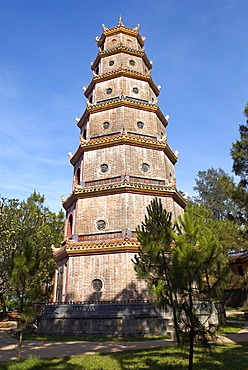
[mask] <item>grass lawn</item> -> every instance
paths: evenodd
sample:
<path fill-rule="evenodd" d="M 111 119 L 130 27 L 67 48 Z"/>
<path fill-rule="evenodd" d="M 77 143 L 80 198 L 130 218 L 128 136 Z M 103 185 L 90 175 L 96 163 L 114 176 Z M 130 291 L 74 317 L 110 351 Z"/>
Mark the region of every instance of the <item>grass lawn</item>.
<path fill-rule="evenodd" d="M 246 306 L 242 306 L 244 307 L 235 307 L 237 308 L 230 307 L 226 307 L 225 310 L 228 311 L 248 311 L 248 307 Z"/>
<path fill-rule="evenodd" d="M 63 335 L 59 336 L 42 336 L 34 334 L 24 334 L 23 336 L 23 340 L 29 340 L 34 341 L 32 340 L 43 341 L 57 341 L 55 342 L 64 341 L 69 342 L 74 341 L 78 341 L 99 342 L 128 342 L 147 341 L 151 340 L 170 339 L 170 337 L 166 335 L 155 336 L 141 337 L 103 337 L 83 336 L 77 337 L 71 336 L 67 336 Z M 16 339 L 19 339 L 19 335 L 15 333 L 12 337 Z"/>
<path fill-rule="evenodd" d="M 227 324 L 219 328 L 216 334 L 221 335 L 225 334 L 238 333 L 244 326 L 244 324 L 240 323 L 232 323 L 228 322 Z"/>
<path fill-rule="evenodd" d="M 48 359 L 30 358 L 19 364 L 15 361 L 0 363 L 0 370 L 49 370 L 53 369 L 60 370 L 126 370 L 130 369 L 137 370 L 145 369 L 156 370 L 187 370 L 187 351 L 178 349 L 177 347 L 168 347 L 166 348 L 159 348 L 143 350 L 139 350 L 89 355 L 83 355 L 59 358 L 57 359 Z M 206 351 L 204 348 L 196 348 L 194 359 L 194 370 L 230 370 L 248 370 L 248 343 L 240 344 L 215 344 L 211 352 Z"/>
<path fill-rule="evenodd" d="M 243 316 L 239 315 L 228 315 L 227 318 L 227 320 L 231 320 L 244 321 L 248 321 L 248 317 L 246 317 L 242 315 Z"/>

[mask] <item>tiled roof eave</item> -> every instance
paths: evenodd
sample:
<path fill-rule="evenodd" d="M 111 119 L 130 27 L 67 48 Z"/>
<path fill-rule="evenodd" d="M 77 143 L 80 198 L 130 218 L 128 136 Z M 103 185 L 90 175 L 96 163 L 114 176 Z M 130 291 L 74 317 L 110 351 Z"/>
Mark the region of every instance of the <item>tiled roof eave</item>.
<path fill-rule="evenodd" d="M 117 134 L 109 136 L 100 137 L 89 140 L 89 141 L 85 140 L 81 142 L 81 147 L 87 150 L 87 148 L 93 148 L 103 146 L 107 146 L 113 144 L 121 144 L 119 143 L 126 144 L 137 144 L 148 147 L 157 148 L 163 150 L 167 147 L 167 143 L 166 139 L 163 139 L 159 140 L 155 138 L 148 137 L 140 135 L 137 135 L 129 133 L 117 133 Z"/>
<path fill-rule="evenodd" d="M 140 109 L 155 112 L 159 111 L 158 110 L 158 108 L 157 104 L 152 103 L 135 99 L 127 98 L 125 96 L 121 97 L 117 97 L 107 101 L 104 101 L 89 105 L 87 109 L 90 113 L 97 112 L 108 109 L 112 109 L 113 107 L 126 106 L 136 107 Z"/>
<path fill-rule="evenodd" d="M 119 26 L 119 25 L 117 26 L 109 29 L 105 29 L 103 33 L 105 37 L 113 34 L 120 33 L 125 33 L 129 35 L 131 35 L 137 37 L 140 44 L 142 46 L 144 45 L 144 41 L 140 35 L 138 31 L 138 29 L 132 29 L 123 25 Z"/>
<path fill-rule="evenodd" d="M 60 250 L 55 252 L 54 255 L 55 260 L 57 261 L 63 258 L 67 255 L 67 256 L 74 255 L 79 255 L 103 253 L 129 252 L 134 252 L 138 251 L 140 247 L 140 243 L 135 239 L 131 239 L 127 237 L 123 239 L 120 239 L 95 241 L 76 242 L 72 240 L 67 239 L 65 244 Z"/>
<path fill-rule="evenodd" d="M 138 50 L 123 46 L 124 45 L 119 45 L 119 46 L 109 49 L 104 50 L 98 53 L 98 54 L 95 60 L 92 64 L 91 69 L 94 70 L 99 62 L 100 58 L 107 56 L 108 56 L 123 52 L 124 53 L 132 55 L 141 57 L 146 65 L 148 69 L 152 69 L 152 65 L 148 59 L 144 51 L 140 50 Z"/>
<path fill-rule="evenodd" d="M 84 93 L 85 96 L 87 97 L 93 88 L 95 84 L 101 82 L 110 80 L 115 78 L 122 77 L 128 77 L 133 79 L 142 80 L 149 83 L 150 86 L 156 95 L 157 97 L 160 93 L 160 91 L 152 79 L 150 75 L 151 74 L 145 74 L 135 71 L 127 69 L 120 68 L 109 72 L 94 76 Z"/>
<path fill-rule="evenodd" d="M 175 187 L 165 186 L 162 185 L 146 184 L 137 183 L 125 181 L 123 182 L 117 182 L 105 184 L 79 188 L 74 190 L 69 196 L 63 203 L 63 208 L 67 209 L 79 198 L 102 196 L 114 194 L 119 193 L 133 193 L 151 195 L 161 197 L 172 197 L 181 207 L 185 208 L 187 203 L 185 199 L 179 194 Z"/>

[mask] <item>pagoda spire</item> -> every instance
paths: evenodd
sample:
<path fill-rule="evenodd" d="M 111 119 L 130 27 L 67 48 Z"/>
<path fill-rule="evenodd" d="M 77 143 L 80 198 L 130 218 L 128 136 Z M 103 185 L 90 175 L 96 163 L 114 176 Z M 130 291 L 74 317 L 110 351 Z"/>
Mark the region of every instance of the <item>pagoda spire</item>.
<path fill-rule="evenodd" d="M 118 26 L 124 26 L 123 22 L 122 21 L 122 17 L 120 14 Z"/>

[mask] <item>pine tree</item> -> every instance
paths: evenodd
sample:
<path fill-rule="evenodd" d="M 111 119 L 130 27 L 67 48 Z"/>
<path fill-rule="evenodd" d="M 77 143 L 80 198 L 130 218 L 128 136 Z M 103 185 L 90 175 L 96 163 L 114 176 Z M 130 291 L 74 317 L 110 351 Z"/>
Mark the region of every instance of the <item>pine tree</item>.
<path fill-rule="evenodd" d="M 233 160 L 233 171 L 235 175 L 240 176 L 240 181 L 238 185 L 233 193 L 233 197 L 234 201 L 238 204 L 239 208 L 239 212 L 238 216 L 240 221 L 246 228 L 248 234 L 248 121 L 247 119 L 245 124 L 239 126 L 240 140 L 236 140 L 236 142 L 232 144 L 231 152 L 231 156 Z M 248 118 L 248 103 L 247 103 L 244 110 L 244 115 Z"/>
<path fill-rule="evenodd" d="M 155 304 L 160 308 L 166 308 L 170 307 L 173 313 L 174 328 L 178 345 L 189 344 L 189 365 L 188 369 L 192 369 L 193 363 L 193 357 L 194 341 L 197 340 L 204 345 L 208 345 L 210 339 L 217 327 L 210 324 L 208 319 L 211 315 L 213 306 L 211 300 L 218 297 L 221 292 L 228 272 L 227 259 L 221 246 L 215 238 L 211 230 L 206 225 L 202 217 L 196 217 L 193 210 L 186 211 L 184 218 L 180 217 L 175 223 L 174 228 L 171 222 L 171 215 L 162 208 L 161 202 L 155 199 L 148 208 L 148 214 L 141 226 L 137 229 L 138 239 L 142 245 L 139 254 L 134 261 L 136 271 L 139 277 L 143 278 L 147 281 L 155 299 Z M 205 320 L 200 320 L 204 311 Z"/>

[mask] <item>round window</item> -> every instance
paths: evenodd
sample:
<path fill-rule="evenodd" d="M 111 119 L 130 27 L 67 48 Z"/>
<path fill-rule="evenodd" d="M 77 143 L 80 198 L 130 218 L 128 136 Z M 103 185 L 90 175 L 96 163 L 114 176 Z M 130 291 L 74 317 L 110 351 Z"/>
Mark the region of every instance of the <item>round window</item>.
<path fill-rule="evenodd" d="M 139 89 L 136 87 L 134 87 L 133 90 L 134 93 L 137 94 L 139 93 Z"/>
<path fill-rule="evenodd" d="M 109 67 L 110 66 L 114 65 L 114 61 L 112 59 L 109 63 Z"/>
<path fill-rule="evenodd" d="M 142 169 L 144 172 L 148 172 L 150 168 L 150 167 L 147 163 L 143 163 L 142 165 Z"/>
<path fill-rule="evenodd" d="M 109 87 L 106 91 L 107 94 L 111 94 L 112 93 L 112 89 L 110 88 Z"/>
<path fill-rule="evenodd" d="M 103 164 L 100 166 L 101 170 L 102 173 L 106 173 L 108 170 L 108 165 L 107 164 Z"/>
<path fill-rule="evenodd" d="M 104 130 L 105 129 L 108 129 L 110 125 L 110 123 L 108 122 L 104 122 L 102 126 Z"/>
<path fill-rule="evenodd" d="M 132 67 L 133 66 L 136 64 L 134 60 L 130 60 L 129 63 Z"/>
<path fill-rule="evenodd" d="M 140 121 L 137 122 L 137 127 L 141 129 L 143 129 L 144 125 L 144 123 Z"/>
<path fill-rule="evenodd" d="M 104 230 L 106 227 L 106 222 L 103 220 L 99 220 L 98 222 L 97 220 L 96 226 L 99 231 Z"/>
<path fill-rule="evenodd" d="M 101 280 L 99 279 L 94 279 L 92 282 L 92 287 L 94 291 L 99 292 L 103 289 L 103 284 Z"/>

